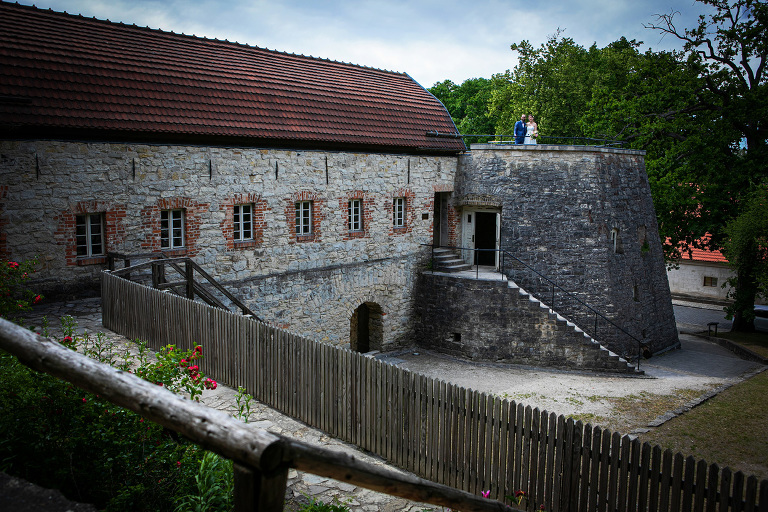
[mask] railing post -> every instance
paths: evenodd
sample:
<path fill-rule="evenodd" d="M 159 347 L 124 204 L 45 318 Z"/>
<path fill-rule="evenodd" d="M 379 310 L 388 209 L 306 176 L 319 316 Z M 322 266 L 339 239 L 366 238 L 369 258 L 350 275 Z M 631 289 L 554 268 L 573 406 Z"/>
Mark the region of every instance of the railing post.
<path fill-rule="evenodd" d="M 152 284 L 153 288 L 157 289 L 160 283 L 161 275 L 162 263 L 156 262 L 152 262 L 151 268 L 152 280 Z"/>
<path fill-rule="evenodd" d="M 269 474 L 234 463 L 234 512 L 278 512 L 283 510 L 283 506 L 287 484 L 288 468 L 279 468 Z"/>
<path fill-rule="evenodd" d="M 595 312 L 595 318 L 594 337 L 597 338 L 597 336 L 598 330 L 597 332 L 598 326 L 598 314 L 596 310 Z"/>
<path fill-rule="evenodd" d="M 187 298 L 191 300 L 194 299 L 194 280 L 193 276 L 194 270 L 191 260 L 185 260 L 186 284 L 186 294 Z"/>

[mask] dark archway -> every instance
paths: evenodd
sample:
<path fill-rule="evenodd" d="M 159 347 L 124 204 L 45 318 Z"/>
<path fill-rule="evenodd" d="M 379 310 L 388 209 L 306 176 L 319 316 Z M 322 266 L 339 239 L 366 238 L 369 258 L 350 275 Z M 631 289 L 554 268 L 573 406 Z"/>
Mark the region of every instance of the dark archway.
<path fill-rule="evenodd" d="M 353 314 L 350 320 L 350 348 L 355 351 L 365 353 L 375 350 L 380 350 L 383 339 L 383 326 L 382 309 L 377 303 L 367 302 L 360 305 Z"/>

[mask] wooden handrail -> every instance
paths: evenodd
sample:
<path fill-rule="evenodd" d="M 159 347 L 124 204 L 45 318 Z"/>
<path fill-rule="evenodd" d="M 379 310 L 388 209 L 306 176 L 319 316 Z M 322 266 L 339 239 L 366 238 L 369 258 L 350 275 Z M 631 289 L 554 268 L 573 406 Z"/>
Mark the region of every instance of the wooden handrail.
<path fill-rule="evenodd" d="M 181 434 L 203 447 L 235 462 L 235 511 L 282 511 L 288 467 L 351 483 L 358 486 L 407 499 L 463 510 L 481 512 L 510 510 L 505 504 L 383 467 L 374 466 L 358 460 L 351 455 L 310 445 L 267 432 L 240 421 L 225 413 L 186 399 L 129 373 L 99 362 L 0 318 L 0 348 L 16 356 L 25 365 L 67 381 L 82 389 L 99 395 L 113 403 L 135 412 L 152 421 Z"/>
<path fill-rule="evenodd" d="M 195 273 L 199 274 L 206 279 L 208 283 L 231 301 L 235 306 L 241 310 L 244 315 L 249 315 L 259 321 L 263 321 L 243 303 L 221 285 L 209 274 L 189 257 L 164 258 L 162 254 L 152 254 L 133 256 L 131 257 L 143 257 L 158 256 L 158 258 L 142 263 L 113 270 L 109 270 L 112 274 L 122 277 L 138 270 L 146 269 L 158 264 L 169 265 L 181 275 L 185 279 L 189 280 L 187 273 L 179 264 L 191 265 Z M 226 309 L 223 304 L 209 293 L 193 279 L 191 285 L 196 293 L 197 293 L 212 305 Z M 190 285 L 186 282 L 175 282 L 173 283 L 165 283 L 157 288 L 172 288 L 185 284 Z M 127 258 L 127 255 L 120 255 Z"/>

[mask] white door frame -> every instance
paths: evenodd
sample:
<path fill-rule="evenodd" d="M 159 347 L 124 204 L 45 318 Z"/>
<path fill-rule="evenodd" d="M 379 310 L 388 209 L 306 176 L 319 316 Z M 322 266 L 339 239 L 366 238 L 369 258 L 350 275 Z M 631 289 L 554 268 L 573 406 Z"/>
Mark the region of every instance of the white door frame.
<path fill-rule="evenodd" d="M 475 230 L 477 219 L 477 212 L 492 213 L 496 213 L 496 235 L 495 248 L 497 251 L 495 254 L 495 268 L 499 268 L 500 261 L 498 249 L 500 248 L 500 235 L 501 213 L 498 208 L 480 207 L 465 207 L 462 211 L 461 221 L 462 231 L 462 240 L 461 247 L 471 250 L 462 251 L 462 258 L 467 264 L 474 265 L 475 234 Z"/>

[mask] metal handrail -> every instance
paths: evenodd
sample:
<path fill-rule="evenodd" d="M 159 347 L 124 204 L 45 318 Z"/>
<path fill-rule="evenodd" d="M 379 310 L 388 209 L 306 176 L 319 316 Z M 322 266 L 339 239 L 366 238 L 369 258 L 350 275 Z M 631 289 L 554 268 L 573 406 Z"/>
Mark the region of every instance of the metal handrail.
<path fill-rule="evenodd" d="M 505 249 L 485 249 L 440 245 L 439 248 L 474 252 L 473 261 L 477 261 L 477 252 L 499 252 L 501 256 L 500 272 L 505 275 L 505 258 L 508 256 L 521 264 L 528 270 L 552 285 L 552 302 L 550 306 L 555 312 L 555 289 L 562 292 L 569 298 L 580 304 L 595 314 L 595 323 L 593 336 L 597 338 L 598 328 L 598 317 L 602 319 L 636 342 L 638 345 L 638 353 L 636 361 L 636 369 L 640 370 L 640 360 L 642 352 L 642 341 L 611 320 L 601 313 L 591 305 L 583 301 L 573 293 L 563 288 L 552 279 L 538 271 Z M 435 244 L 420 244 L 431 247 L 431 258 L 434 266 L 434 256 Z M 476 269 L 476 277 L 479 277 L 479 265 L 475 265 Z M 632 360 L 624 354 L 625 359 Z"/>
<path fill-rule="evenodd" d="M 576 144 L 570 143 L 562 145 L 579 145 L 601 147 L 615 147 L 622 148 L 626 143 L 626 141 L 612 139 L 585 137 L 587 136 L 545 136 L 539 135 L 536 141 L 549 140 L 585 141 L 585 144 Z M 430 137 L 441 138 L 460 138 L 463 140 L 467 138 L 486 138 L 493 139 L 483 143 L 492 144 L 515 144 L 515 135 L 505 134 L 471 134 L 449 133 L 443 133 L 436 131 L 429 131 L 425 134 Z M 557 142 L 551 142 L 548 144 L 561 144 Z"/>

